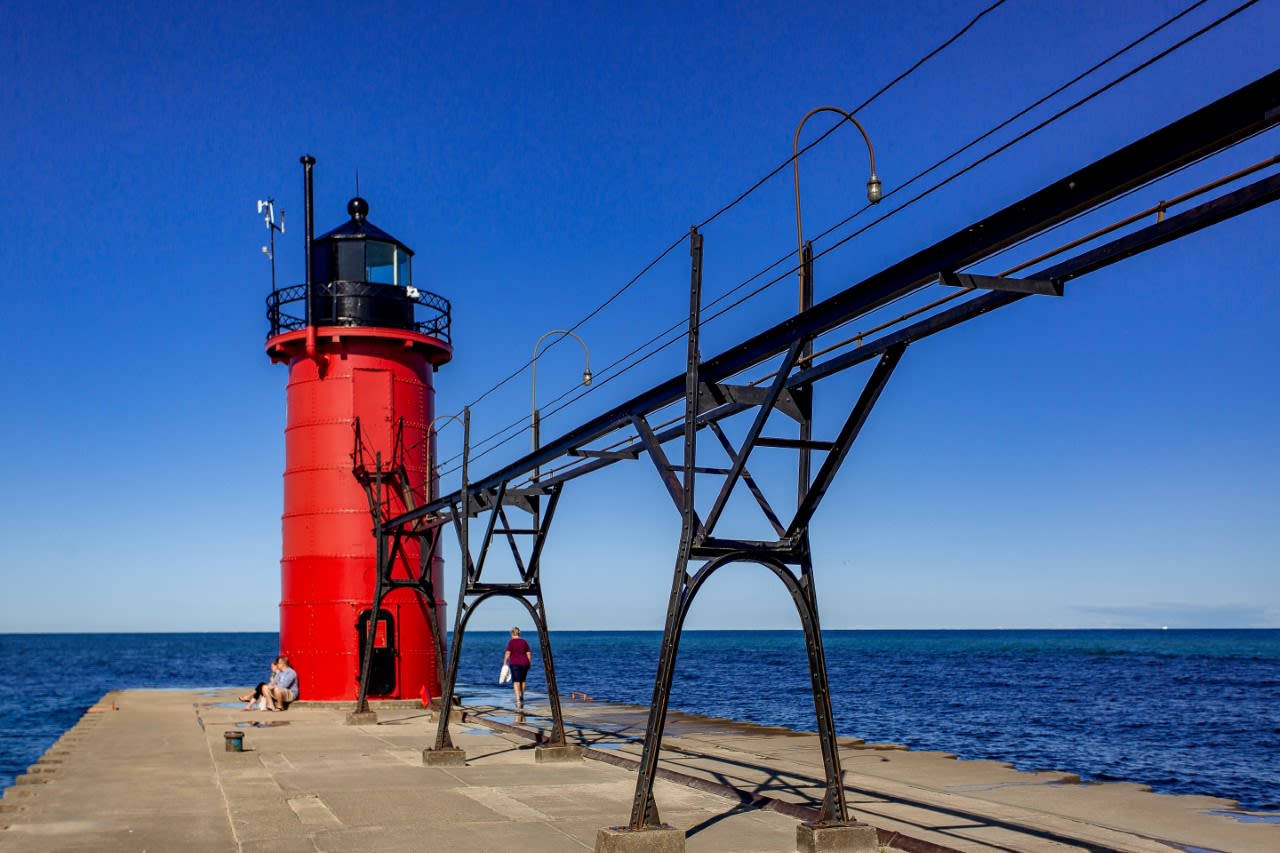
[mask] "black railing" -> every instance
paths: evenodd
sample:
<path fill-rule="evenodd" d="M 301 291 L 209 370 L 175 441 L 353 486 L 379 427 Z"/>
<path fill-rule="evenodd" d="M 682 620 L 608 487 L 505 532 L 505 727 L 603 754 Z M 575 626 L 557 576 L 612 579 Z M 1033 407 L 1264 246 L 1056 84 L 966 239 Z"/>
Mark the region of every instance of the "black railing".
<path fill-rule="evenodd" d="M 434 293 L 418 290 L 416 296 L 410 296 L 407 290 L 399 286 L 350 281 L 336 281 L 313 284 L 311 315 L 316 326 L 371 326 L 406 329 L 435 337 L 445 342 L 450 342 L 451 305 L 448 300 Z M 266 299 L 266 313 L 269 325 L 269 337 L 305 328 L 307 285 L 300 284 L 273 291 Z"/>

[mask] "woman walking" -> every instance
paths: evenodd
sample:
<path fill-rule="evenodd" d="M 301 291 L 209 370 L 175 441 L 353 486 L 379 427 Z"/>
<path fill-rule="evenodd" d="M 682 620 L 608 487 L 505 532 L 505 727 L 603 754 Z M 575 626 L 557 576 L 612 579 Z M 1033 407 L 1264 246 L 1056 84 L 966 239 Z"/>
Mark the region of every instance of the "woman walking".
<path fill-rule="evenodd" d="M 525 682 L 531 664 L 530 647 L 528 643 L 520 637 L 520 631 L 519 627 L 512 627 L 511 632 L 511 639 L 508 643 L 504 655 L 504 664 L 510 668 L 516 707 L 521 709 L 524 705 Z"/>

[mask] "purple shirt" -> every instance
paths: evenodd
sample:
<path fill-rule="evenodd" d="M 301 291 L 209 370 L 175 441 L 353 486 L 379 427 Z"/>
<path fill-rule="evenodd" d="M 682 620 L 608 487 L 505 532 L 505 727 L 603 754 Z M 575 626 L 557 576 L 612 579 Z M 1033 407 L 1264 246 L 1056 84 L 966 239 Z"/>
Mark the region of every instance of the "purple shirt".
<path fill-rule="evenodd" d="M 509 661 L 510 665 L 518 665 L 527 666 L 531 664 L 530 651 L 530 646 L 526 641 L 518 637 L 510 639 L 505 650 L 510 654 Z"/>

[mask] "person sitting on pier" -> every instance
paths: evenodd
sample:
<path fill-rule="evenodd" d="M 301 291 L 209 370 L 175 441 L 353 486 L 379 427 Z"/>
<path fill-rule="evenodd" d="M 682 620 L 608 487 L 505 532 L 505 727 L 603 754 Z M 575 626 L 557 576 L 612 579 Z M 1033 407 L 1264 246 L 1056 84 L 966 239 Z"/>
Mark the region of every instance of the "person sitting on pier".
<path fill-rule="evenodd" d="M 263 694 L 267 686 L 267 682 L 260 682 L 252 692 L 239 697 L 239 701 L 246 702 L 245 709 L 248 710 L 264 701 Z"/>
<path fill-rule="evenodd" d="M 266 710 L 267 706 L 266 689 L 274 683 L 279 669 L 279 660 L 278 658 L 271 664 L 271 674 L 268 682 L 260 682 L 252 692 L 238 697 L 238 700 L 246 703 L 245 710 L 251 709 L 256 705 L 261 710 Z"/>
<path fill-rule="evenodd" d="M 297 673 L 291 668 L 288 658 L 280 655 L 273 663 L 274 675 L 270 684 L 266 686 L 264 697 L 267 706 L 265 710 L 280 711 L 286 710 L 289 704 L 297 700 L 299 693 Z"/>

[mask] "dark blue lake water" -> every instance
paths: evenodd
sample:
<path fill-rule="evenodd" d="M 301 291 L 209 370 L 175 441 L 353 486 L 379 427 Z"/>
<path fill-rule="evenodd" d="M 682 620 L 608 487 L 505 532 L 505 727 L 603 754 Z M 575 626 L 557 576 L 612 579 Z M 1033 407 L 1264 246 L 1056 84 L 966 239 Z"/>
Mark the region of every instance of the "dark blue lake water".
<path fill-rule="evenodd" d="M 1280 810 L 1280 630 L 1172 631 L 830 631 L 825 636 L 839 734 L 1014 763 L 1019 769 L 1070 771 L 1090 780 L 1128 780 L 1170 793 L 1215 795 L 1239 801 L 1245 809 Z M 11 782 L 109 689 L 242 685 L 256 682 L 276 651 L 276 634 L 0 635 L 0 788 Z M 680 710 L 802 730 L 816 728 L 801 633 L 779 632 L 686 632 L 682 644 L 671 706 Z M 551 635 L 561 692 L 584 691 L 598 700 L 648 705 L 651 697 L 661 632 L 558 632 Z M 501 632 L 471 632 L 465 638 L 460 675 L 463 694 L 469 684 L 492 689 L 507 636 Z M 541 666 L 535 666 L 528 685 L 533 692 L 545 689 Z"/>

